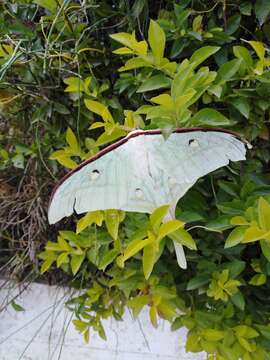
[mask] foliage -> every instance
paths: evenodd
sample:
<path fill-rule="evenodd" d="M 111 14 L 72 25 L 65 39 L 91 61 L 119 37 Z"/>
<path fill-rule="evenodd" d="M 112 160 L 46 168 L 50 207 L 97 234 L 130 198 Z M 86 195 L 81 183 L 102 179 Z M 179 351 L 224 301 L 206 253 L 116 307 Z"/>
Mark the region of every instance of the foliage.
<path fill-rule="evenodd" d="M 192 352 L 207 351 L 209 360 L 270 359 L 270 305 L 270 267 L 269 98 L 270 90 L 269 73 L 270 7 L 267 1 L 169 1 L 121 1 L 79 2 L 47 0 L 1 1 L 0 24 L 0 173 L 0 247 L 5 251 L 0 268 L 13 278 L 49 279 L 59 284 L 60 279 L 80 292 L 66 305 L 75 313 L 74 325 L 88 342 L 92 331 L 97 331 L 102 338 L 107 338 L 101 320 L 110 317 L 120 320 L 127 306 L 135 317 L 147 306 L 152 324 L 156 327 L 161 317 L 172 323 L 172 331 L 184 326 L 189 330 L 185 349 Z M 93 212 L 64 221 L 54 227 L 48 227 L 45 211 L 54 182 L 80 162 L 95 154 L 104 146 L 122 137 L 135 128 L 161 128 L 167 137 L 175 127 L 195 127 L 227 127 L 252 143 L 246 162 L 233 163 L 202 178 L 180 201 L 177 207 L 177 220 L 163 222 L 168 206 L 162 207 L 150 215 L 110 210 Z M 188 270 L 182 270 L 177 266 L 172 240 L 184 245 L 188 262 Z M 13 301 L 12 307 L 21 311 L 21 307 Z"/>

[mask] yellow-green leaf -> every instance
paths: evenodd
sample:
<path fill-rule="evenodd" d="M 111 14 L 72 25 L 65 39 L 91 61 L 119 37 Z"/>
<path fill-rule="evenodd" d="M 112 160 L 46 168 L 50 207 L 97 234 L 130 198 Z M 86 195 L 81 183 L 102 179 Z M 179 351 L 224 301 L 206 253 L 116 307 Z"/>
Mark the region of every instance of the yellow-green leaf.
<path fill-rule="evenodd" d="M 192 250 L 196 250 L 197 249 L 196 244 L 190 233 L 183 228 L 180 228 L 170 234 L 168 234 L 169 238 L 178 243 L 187 247 Z M 184 227 L 184 222 L 183 225 Z"/>
<path fill-rule="evenodd" d="M 71 263 L 70 263 L 73 275 L 74 275 L 78 272 L 85 257 L 85 253 L 84 253 L 80 255 L 72 255 L 71 258 Z"/>
<path fill-rule="evenodd" d="M 156 256 L 158 249 L 156 245 L 154 244 L 150 244 L 146 246 L 145 246 L 143 250 L 143 260 L 142 258 L 143 264 L 143 270 L 145 278 L 148 279 L 150 276 L 154 266 L 156 260 Z"/>
<path fill-rule="evenodd" d="M 168 108 L 173 108 L 174 106 L 173 100 L 169 94 L 163 94 L 159 95 L 150 99 L 150 101 L 154 102 L 154 103 L 162 105 Z"/>
<path fill-rule="evenodd" d="M 219 330 L 211 329 L 206 329 L 202 331 L 201 335 L 208 341 L 212 341 L 214 342 L 219 341 L 224 338 L 224 332 Z"/>
<path fill-rule="evenodd" d="M 256 286 L 260 286 L 266 283 L 267 278 L 266 277 L 264 274 L 257 274 L 253 276 L 249 282 L 249 284 Z"/>
<path fill-rule="evenodd" d="M 57 241 L 61 250 L 65 251 L 69 251 L 73 249 L 72 248 L 67 242 L 60 234 L 57 239 Z"/>
<path fill-rule="evenodd" d="M 255 338 L 259 336 L 259 333 L 254 329 L 249 326 L 245 325 L 237 325 L 239 326 L 235 326 L 233 329 L 236 333 L 237 336 L 240 336 L 248 339 L 253 338 Z"/>
<path fill-rule="evenodd" d="M 158 23 L 152 20 L 150 20 L 150 24 L 148 34 L 148 40 L 151 47 L 153 53 L 155 57 L 159 60 L 163 58 L 165 46 L 166 39 L 165 34 L 163 30 L 159 25 Z"/>
<path fill-rule="evenodd" d="M 101 122 L 94 122 L 89 128 L 89 130 L 100 128 L 105 126 L 105 123 Z"/>
<path fill-rule="evenodd" d="M 262 197 L 260 197 L 259 200 L 258 204 L 258 208 L 259 222 L 260 228 L 266 231 L 270 231 L 270 204 Z"/>
<path fill-rule="evenodd" d="M 106 132 L 106 131 L 102 134 L 100 136 L 97 140 L 96 143 L 97 146 L 101 146 L 114 141 L 121 137 L 125 136 L 126 135 L 126 131 L 117 126 L 116 125 L 111 133 Z"/>
<path fill-rule="evenodd" d="M 254 41 L 249 41 L 249 43 L 255 51 L 260 60 L 262 60 L 263 62 L 265 55 L 265 48 L 262 42 Z"/>
<path fill-rule="evenodd" d="M 131 70 L 142 67 L 148 67 L 152 65 L 148 63 L 143 59 L 139 57 L 135 57 L 133 58 L 132 58 L 127 61 L 126 62 L 124 66 L 119 68 L 118 70 L 119 72 Z"/>
<path fill-rule="evenodd" d="M 231 232 L 226 240 L 224 248 L 229 248 L 235 246 L 240 243 L 243 242 L 244 238 L 245 230 L 246 232 L 246 227 L 236 227 L 236 228 L 231 231 L 233 232 Z"/>
<path fill-rule="evenodd" d="M 78 221 L 76 229 L 76 234 L 78 234 L 83 231 L 86 227 L 90 226 L 94 223 L 95 223 L 99 226 L 101 226 L 104 218 L 103 213 L 100 211 L 92 211 L 94 212 L 89 212 Z"/>
<path fill-rule="evenodd" d="M 113 123 L 114 122 L 111 114 L 107 107 L 103 104 L 97 101 L 87 99 L 85 102 L 86 107 L 91 111 L 101 116 L 102 118 L 105 122 L 108 121 Z"/>
<path fill-rule="evenodd" d="M 85 343 L 89 343 L 90 337 L 90 332 L 89 327 L 83 334 Z"/>
<path fill-rule="evenodd" d="M 83 92 L 84 90 L 84 84 L 83 80 L 82 80 L 78 77 L 69 77 L 64 79 L 64 83 L 68 85 L 65 89 L 64 91 L 67 92 L 72 92 L 76 93 L 79 92 Z"/>
<path fill-rule="evenodd" d="M 149 296 L 147 295 L 142 295 L 133 298 L 129 300 L 128 301 L 128 305 L 132 310 L 132 312 L 135 319 L 139 314 L 143 308 L 143 307 L 149 303 Z"/>
<path fill-rule="evenodd" d="M 211 46 L 206 46 L 200 48 L 194 52 L 193 53 L 190 59 L 190 63 L 192 63 L 194 69 L 196 67 L 204 61 L 209 57 L 217 52 L 220 48 L 221 47 Z"/>
<path fill-rule="evenodd" d="M 241 216 L 236 216 L 232 218 L 230 222 L 233 225 L 247 225 L 249 224 L 247 220 L 246 221 L 245 217 Z"/>
<path fill-rule="evenodd" d="M 47 259 L 42 263 L 41 270 L 40 269 L 41 274 L 45 273 L 51 266 L 54 261 L 54 259 L 49 259 L 51 258 Z"/>
<path fill-rule="evenodd" d="M 132 48 L 132 35 L 127 33 L 121 32 L 120 33 L 112 34 L 110 36 L 112 39 L 130 48 Z"/>
<path fill-rule="evenodd" d="M 66 167 L 66 168 L 73 169 L 77 167 L 77 163 L 70 158 L 71 157 L 65 156 L 61 156 L 63 157 L 58 157 L 57 160 L 60 164 Z"/>
<path fill-rule="evenodd" d="M 147 237 L 149 238 L 144 240 L 138 239 L 134 240 L 128 245 L 123 254 L 123 259 L 121 260 L 125 261 L 136 254 L 146 246 L 150 244 L 154 240 L 152 236 L 152 238 Z"/>
<path fill-rule="evenodd" d="M 151 306 L 149 311 L 150 319 L 151 322 L 154 327 L 156 328 L 158 327 L 157 318 L 157 310 L 156 306 Z"/>
<path fill-rule="evenodd" d="M 259 240 L 264 239 L 268 239 L 268 238 L 270 235 L 270 231 L 267 231 L 263 230 L 256 226 L 251 226 L 245 231 L 244 238 L 242 242 L 245 243 L 253 242 Z"/>
<path fill-rule="evenodd" d="M 33 2 L 48 10 L 53 13 L 56 11 L 57 7 L 57 1 L 55 0 L 34 0 Z"/>
<path fill-rule="evenodd" d="M 67 263 L 68 261 L 68 254 L 69 256 L 68 252 L 64 252 L 60 254 L 57 259 L 57 264 L 56 262 L 58 269 L 63 263 Z"/>
<path fill-rule="evenodd" d="M 178 96 L 175 100 L 176 111 L 177 110 L 181 110 L 192 98 L 196 93 L 197 92 L 193 89 L 189 89 L 187 93 L 183 95 Z"/>
<path fill-rule="evenodd" d="M 160 230 L 159 228 L 158 240 L 160 240 L 166 236 L 174 232 L 180 228 L 184 226 L 184 224 L 182 221 L 176 220 L 171 220 L 161 225 Z"/>
<path fill-rule="evenodd" d="M 116 240 L 118 236 L 118 232 L 120 221 L 120 214 L 118 210 L 111 209 L 105 211 L 105 223 L 108 231 L 114 240 Z"/>
<path fill-rule="evenodd" d="M 127 47 L 121 47 L 121 48 L 114 50 L 113 53 L 119 55 L 133 54 L 134 52 L 134 51 Z"/>
<path fill-rule="evenodd" d="M 167 214 L 169 209 L 169 205 L 164 205 L 160 207 L 154 210 L 154 211 L 150 216 L 150 220 L 152 227 L 154 231 L 154 232 L 158 232 L 160 225 L 166 214 Z"/>

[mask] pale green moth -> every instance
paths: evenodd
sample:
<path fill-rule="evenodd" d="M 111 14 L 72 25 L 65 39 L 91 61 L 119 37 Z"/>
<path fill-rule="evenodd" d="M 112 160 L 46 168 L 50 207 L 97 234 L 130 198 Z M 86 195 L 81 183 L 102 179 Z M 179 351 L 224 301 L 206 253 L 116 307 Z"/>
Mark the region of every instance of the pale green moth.
<path fill-rule="evenodd" d="M 175 217 L 175 208 L 178 201 L 199 178 L 233 161 L 245 160 L 246 148 L 245 143 L 238 138 L 235 134 L 221 130 L 193 128 L 195 129 L 177 129 L 166 140 L 163 136 L 161 130 L 138 130 L 131 132 L 128 136 L 105 148 L 96 155 L 83 163 L 64 177 L 54 190 L 49 207 L 48 218 L 51 224 L 71 215 L 74 211 L 79 214 L 91 211 L 111 209 L 148 213 L 152 213 L 156 208 L 166 204 L 170 206 L 166 221 Z M 186 260 L 182 245 L 174 242 L 178 263 L 181 268 L 186 268 Z"/>

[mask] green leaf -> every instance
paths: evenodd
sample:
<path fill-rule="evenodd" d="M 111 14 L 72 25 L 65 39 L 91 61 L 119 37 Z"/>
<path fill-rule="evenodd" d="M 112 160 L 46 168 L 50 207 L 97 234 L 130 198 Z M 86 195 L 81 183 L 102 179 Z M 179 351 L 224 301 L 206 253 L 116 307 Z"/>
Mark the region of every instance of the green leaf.
<path fill-rule="evenodd" d="M 85 253 L 84 253 L 80 255 L 71 255 L 71 263 L 70 261 L 71 269 L 74 276 L 79 270 L 83 262 L 85 257 Z"/>
<path fill-rule="evenodd" d="M 244 2 L 240 4 L 240 11 L 242 15 L 245 15 L 250 16 L 251 14 L 253 4 L 248 1 L 244 1 Z"/>
<path fill-rule="evenodd" d="M 265 231 L 270 231 L 270 204 L 262 197 L 260 197 L 258 203 L 258 208 L 259 222 L 260 228 L 264 230 Z"/>
<path fill-rule="evenodd" d="M 99 320 L 98 330 L 98 334 L 102 339 L 106 341 L 107 339 L 105 331 L 103 326 L 101 322 Z"/>
<path fill-rule="evenodd" d="M 112 249 L 104 254 L 104 255 L 100 260 L 99 264 L 99 268 L 103 270 L 104 271 L 108 265 L 112 263 L 113 261 L 117 256 L 119 252 L 115 249 Z"/>
<path fill-rule="evenodd" d="M 239 27 L 241 22 L 241 15 L 239 14 L 237 14 L 232 16 L 227 20 L 227 24 L 226 33 L 229 35 L 231 35 L 238 30 Z"/>
<path fill-rule="evenodd" d="M 270 13 L 270 2 L 267 0 L 256 0 L 255 7 L 255 13 L 261 27 L 265 22 Z"/>
<path fill-rule="evenodd" d="M 231 298 L 232 303 L 241 310 L 244 311 L 245 309 L 245 299 L 242 293 L 238 290 L 238 292 L 234 294 Z"/>
<path fill-rule="evenodd" d="M 87 329 L 88 325 L 87 323 L 81 320 L 75 319 L 73 320 L 72 321 L 72 322 L 78 332 L 79 331 L 81 333 L 82 333 Z"/>
<path fill-rule="evenodd" d="M 159 231 L 158 236 L 158 240 L 160 240 L 164 238 L 166 236 L 174 232 L 180 228 L 184 226 L 184 223 L 178 220 L 171 220 L 161 225 Z"/>
<path fill-rule="evenodd" d="M 269 241 L 261 240 L 260 239 L 260 244 L 262 251 L 263 254 L 268 261 L 269 263 L 270 261 L 270 245 Z"/>
<path fill-rule="evenodd" d="M 15 311 L 20 312 L 25 311 L 25 309 L 20 305 L 13 300 L 11 301 L 11 305 Z"/>
<path fill-rule="evenodd" d="M 268 325 L 260 325 L 256 324 L 256 329 L 258 329 L 262 335 L 263 336 L 268 340 L 270 340 L 270 326 Z"/>
<path fill-rule="evenodd" d="M 249 52 L 245 47 L 241 46 L 234 46 L 233 48 L 233 52 L 234 54 L 237 58 L 242 60 L 246 65 L 247 66 L 251 68 L 253 65 L 253 61 L 251 56 Z"/>
<path fill-rule="evenodd" d="M 257 274 L 253 276 L 249 282 L 250 285 L 259 286 L 260 286 L 266 283 L 267 278 L 266 277 L 264 274 Z"/>
<path fill-rule="evenodd" d="M 188 291 L 193 290 L 200 288 L 209 283 L 211 279 L 210 280 L 209 275 L 205 275 L 207 274 L 203 275 L 200 275 L 196 276 L 190 280 L 189 281 L 187 285 L 187 289 Z"/>
<path fill-rule="evenodd" d="M 220 50 L 220 47 L 212 46 L 206 46 L 200 48 L 194 52 L 190 59 L 190 63 L 192 63 L 193 67 L 194 68 L 195 68 L 209 57 L 214 54 L 219 50 Z"/>
<path fill-rule="evenodd" d="M 85 343 L 89 343 L 90 337 L 90 332 L 89 327 L 83 334 Z"/>
<path fill-rule="evenodd" d="M 171 322 L 172 322 L 173 319 L 177 314 L 175 310 L 175 306 L 172 302 L 162 299 L 162 301 L 157 305 L 159 315 L 163 318 Z"/>
<path fill-rule="evenodd" d="M 217 127 L 222 126 L 227 126 L 231 124 L 230 120 L 219 112 L 213 109 L 209 108 L 204 108 L 199 111 L 192 117 L 191 121 L 193 126 L 201 126 L 199 125 L 206 126 L 213 126 Z"/>
<path fill-rule="evenodd" d="M 156 259 L 156 255 L 158 250 L 157 247 L 152 244 L 148 244 L 150 245 L 145 246 L 143 250 L 143 260 L 142 258 L 143 265 L 143 269 L 144 275 L 147 280 L 150 276 L 154 266 Z"/>
<path fill-rule="evenodd" d="M 148 304 L 149 302 L 149 296 L 147 295 L 141 295 L 143 296 L 138 296 L 129 300 L 128 301 L 128 306 L 131 308 L 134 318 L 137 318 L 144 306 Z"/>
<path fill-rule="evenodd" d="M 235 278 L 242 273 L 246 266 L 246 262 L 244 261 L 238 260 L 236 259 L 229 262 L 225 262 L 223 265 L 223 267 L 229 270 L 230 276 L 230 277 L 234 279 Z"/>
<path fill-rule="evenodd" d="M 233 78 L 233 77 L 238 71 L 240 67 L 242 60 L 240 59 L 235 59 L 228 62 L 227 62 L 220 67 L 217 73 L 216 83 L 221 84 L 222 84 L 228 81 Z"/>
<path fill-rule="evenodd" d="M 162 222 L 162 221 L 168 212 L 169 208 L 169 205 L 164 205 L 160 207 L 154 210 L 154 211 L 150 216 L 150 220 L 153 230 L 157 233 Z"/>
<path fill-rule="evenodd" d="M 162 75 L 156 75 L 149 78 L 145 80 L 142 84 L 137 90 L 136 92 L 139 93 L 150 91 L 162 88 L 170 88 L 171 83 L 171 79 L 170 79 L 164 75 L 160 74 Z"/>
<path fill-rule="evenodd" d="M 249 41 L 248 43 L 250 44 L 255 51 L 260 60 L 262 60 L 263 62 L 265 55 L 265 49 L 263 43 L 256 41 Z"/>
<path fill-rule="evenodd" d="M 91 111 L 101 116 L 104 121 L 112 122 L 113 124 L 113 119 L 111 114 L 107 107 L 101 103 L 97 101 L 86 99 L 88 100 L 84 100 L 86 107 Z"/>
<path fill-rule="evenodd" d="M 247 119 L 249 118 L 250 110 L 250 105 L 249 101 L 246 98 L 238 97 L 230 100 L 230 102 L 243 116 Z"/>
<path fill-rule="evenodd" d="M 192 250 L 196 250 L 197 249 L 196 244 L 189 232 L 182 228 L 177 229 L 177 230 L 170 234 L 168 234 L 169 238 L 178 243 L 187 247 Z"/>
<path fill-rule="evenodd" d="M 48 10 L 52 13 L 54 13 L 56 11 L 57 7 L 57 1 L 55 0 L 34 0 L 33 2 Z"/>
<path fill-rule="evenodd" d="M 233 232 L 231 232 L 226 240 L 224 248 L 229 248 L 237 245 L 243 241 L 244 240 L 244 236 L 246 229 L 246 227 L 236 227 L 236 228 L 231 231 Z"/>
<path fill-rule="evenodd" d="M 165 34 L 163 30 L 159 25 L 158 23 L 150 19 L 150 23 L 148 33 L 148 41 L 150 45 L 153 52 L 155 58 L 156 58 L 160 61 L 164 54 L 165 45 L 166 39 Z"/>
<path fill-rule="evenodd" d="M 128 60 L 127 60 L 124 66 L 119 68 L 118 71 L 121 72 L 136 69 L 142 67 L 151 67 L 151 64 L 150 64 L 143 59 L 139 57 L 134 57 L 136 58 L 132 58 Z"/>

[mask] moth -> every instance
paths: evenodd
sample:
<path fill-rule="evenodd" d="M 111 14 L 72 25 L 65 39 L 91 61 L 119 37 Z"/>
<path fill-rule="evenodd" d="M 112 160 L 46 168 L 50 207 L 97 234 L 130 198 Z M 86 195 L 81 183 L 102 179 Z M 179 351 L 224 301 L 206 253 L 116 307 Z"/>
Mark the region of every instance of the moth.
<path fill-rule="evenodd" d="M 52 194 L 48 211 L 48 219 L 50 224 L 56 223 L 63 218 L 69 216 L 74 212 L 79 214 L 91 211 L 113 209 L 135 212 L 151 213 L 157 208 L 165 204 L 170 206 L 166 220 L 175 218 L 175 209 L 178 201 L 195 183 L 199 178 L 221 167 L 228 165 L 230 161 L 236 161 L 245 160 L 246 152 L 246 143 L 236 134 L 220 129 L 191 128 L 176 129 L 166 140 L 161 130 L 134 130 L 124 138 L 105 148 L 70 172 L 57 184 Z M 181 268 L 186 268 L 186 261 L 182 244 L 174 243 L 178 263 Z"/>

